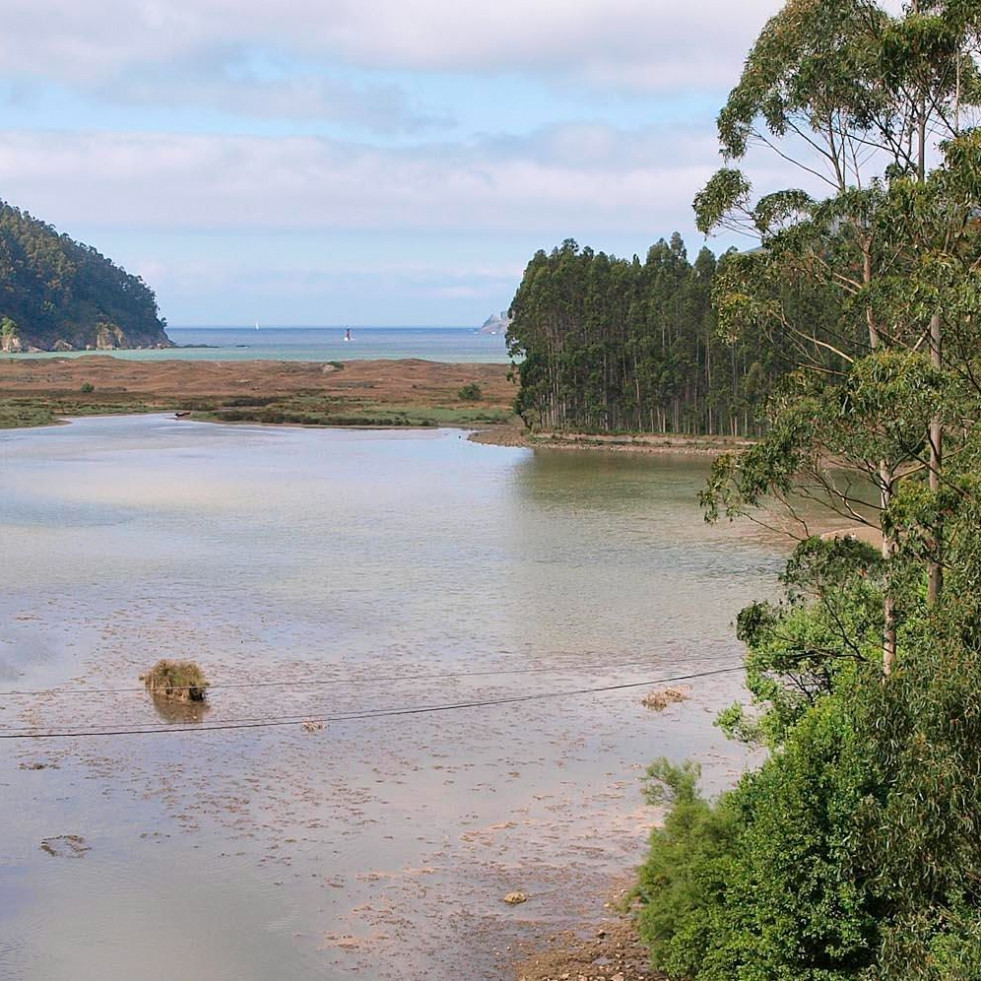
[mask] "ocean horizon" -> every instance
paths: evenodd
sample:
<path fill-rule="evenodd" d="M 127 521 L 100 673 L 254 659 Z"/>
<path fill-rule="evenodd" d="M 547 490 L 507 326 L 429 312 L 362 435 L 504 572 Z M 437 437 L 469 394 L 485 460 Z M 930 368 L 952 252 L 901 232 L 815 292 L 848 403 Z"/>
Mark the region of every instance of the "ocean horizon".
<path fill-rule="evenodd" d="M 161 349 L 31 353 L 13 357 L 82 357 L 100 354 L 131 360 L 150 361 L 177 360 L 241 361 L 253 360 L 306 361 L 394 360 L 414 358 L 443 362 L 474 363 L 509 363 L 507 344 L 504 335 L 483 334 L 474 327 L 350 326 L 300 327 L 255 325 L 211 327 L 187 326 L 168 326 L 165 333 L 177 347 Z"/>
<path fill-rule="evenodd" d="M 505 336 L 484 334 L 471 327 L 348 326 L 300 327 L 278 326 L 263 327 L 253 327 L 167 327 L 168 336 L 179 346 L 180 355 L 210 360 L 298 360 L 309 361 L 416 358 L 447 362 L 505 362 L 509 361 Z"/>

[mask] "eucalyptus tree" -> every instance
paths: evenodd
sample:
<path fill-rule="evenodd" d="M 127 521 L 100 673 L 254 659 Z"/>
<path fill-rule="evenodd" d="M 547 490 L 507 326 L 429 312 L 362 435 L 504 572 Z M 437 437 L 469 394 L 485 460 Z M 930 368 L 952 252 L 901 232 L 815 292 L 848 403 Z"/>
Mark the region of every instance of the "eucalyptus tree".
<path fill-rule="evenodd" d="M 767 492 L 784 496 L 806 475 L 834 511 L 881 530 L 886 572 L 883 601 L 882 668 L 889 674 L 897 653 L 899 567 L 914 553 L 927 567 L 929 601 L 936 602 L 942 589 L 944 525 L 943 417 L 953 412 L 971 370 L 952 369 L 944 352 L 944 330 L 970 331 L 974 320 L 959 300 L 977 272 L 968 262 L 974 211 L 964 170 L 974 143 L 961 132 L 975 120 L 981 92 L 976 56 L 981 8 L 964 0 L 921 0 L 894 17 L 870 0 L 792 0 L 765 26 L 717 122 L 725 164 L 695 199 L 700 230 L 735 229 L 755 236 L 760 247 L 729 258 L 715 284 L 720 326 L 731 338 L 757 328 L 795 353 L 798 368 L 771 407 L 771 429 L 762 444 L 742 456 L 721 459 L 705 498 L 711 515 L 753 507 Z M 754 162 L 761 150 L 798 169 L 805 187 L 788 187 L 757 195 L 738 161 Z M 832 322 L 814 320 L 806 306 L 789 302 L 795 283 L 821 292 L 839 313 Z M 901 485 L 927 474 L 928 498 L 921 494 L 917 528 L 899 519 L 910 512 L 899 500 Z M 856 496 L 854 473 L 864 475 L 879 492 L 872 515 Z M 844 481 L 835 475 L 829 462 L 845 469 Z"/>
<path fill-rule="evenodd" d="M 632 431 L 745 435 L 758 433 L 757 407 L 790 362 L 777 346 L 764 344 L 754 331 L 729 342 L 719 334 L 711 298 L 714 281 L 728 259 L 718 263 L 710 250 L 704 247 L 692 263 L 678 233 L 654 243 L 643 261 L 637 256 L 628 261 L 566 241 L 548 254 L 540 250 L 530 261 L 512 303 L 508 338 L 515 363 L 513 371 L 520 383 L 515 407 L 528 423 L 543 429 L 594 432 Z M 827 320 L 811 289 L 806 298 L 809 309 Z"/>
<path fill-rule="evenodd" d="M 881 531 L 882 551 L 857 540 L 805 538 L 786 567 L 783 602 L 755 604 L 739 615 L 739 636 L 747 643 L 747 683 L 759 711 L 727 710 L 718 721 L 728 732 L 771 749 L 764 763 L 711 805 L 694 792 L 694 772 L 659 763 L 650 770 L 653 798 L 673 805 L 640 878 L 641 928 L 657 966 L 673 977 L 704 981 L 967 981 L 981 977 L 981 331 L 981 130 L 974 127 L 978 90 L 976 1 L 910 4 L 899 17 L 859 0 L 792 0 L 762 33 L 719 121 L 725 164 L 695 202 L 703 229 L 735 226 L 758 236 L 759 249 L 723 257 L 714 288 L 721 330 L 732 340 L 762 332 L 797 363 L 769 402 L 769 431 L 750 451 L 720 460 L 703 498 L 709 517 L 748 511 L 774 493 L 794 509 L 792 493 L 819 495 L 835 512 Z M 734 166 L 759 148 L 800 163 L 810 185 L 755 195 L 748 176 Z M 864 480 L 879 489 L 871 508 L 858 488 Z"/>

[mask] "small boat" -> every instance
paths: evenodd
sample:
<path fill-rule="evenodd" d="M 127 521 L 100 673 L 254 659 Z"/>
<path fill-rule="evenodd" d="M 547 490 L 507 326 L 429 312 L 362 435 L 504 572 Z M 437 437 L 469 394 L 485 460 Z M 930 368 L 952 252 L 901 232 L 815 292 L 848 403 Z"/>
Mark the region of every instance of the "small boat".
<path fill-rule="evenodd" d="M 259 332 L 260 328 L 258 321 L 256 321 L 255 324 L 255 330 Z"/>

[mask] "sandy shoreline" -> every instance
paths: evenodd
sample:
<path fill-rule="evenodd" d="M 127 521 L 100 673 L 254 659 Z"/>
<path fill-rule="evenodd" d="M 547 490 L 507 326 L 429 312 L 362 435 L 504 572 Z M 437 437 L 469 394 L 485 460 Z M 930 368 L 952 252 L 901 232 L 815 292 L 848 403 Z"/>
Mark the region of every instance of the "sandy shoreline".
<path fill-rule="evenodd" d="M 527 948 L 515 967 L 514 981 L 637 981 L 665 981 L 664 976 L 650 967 L 648 950 L 640 943 L 632 913 L 624 909 L 634 887 L 634 876 L 625 877 L 615 884 L 603 908 L 604 916 L 576 931 L 564 931 L 549 938 L 547 943 Z"/>
<path fill-rule="evenodd" d="M 753 444 L 745 439 L 701 436 L 679 436 L 655 434 L 617 434 L 613 435 L 546 432 L 531 432 L 518 425 L 492 427 L 478 431 L 471 436 L 472 441 L 486 445 L 564 450 L 598 450 L 612 452 L 627 452 L 651 454 L 676 454 L 706 456 L 718 456 L 725 452 L 738 451 Z"/>

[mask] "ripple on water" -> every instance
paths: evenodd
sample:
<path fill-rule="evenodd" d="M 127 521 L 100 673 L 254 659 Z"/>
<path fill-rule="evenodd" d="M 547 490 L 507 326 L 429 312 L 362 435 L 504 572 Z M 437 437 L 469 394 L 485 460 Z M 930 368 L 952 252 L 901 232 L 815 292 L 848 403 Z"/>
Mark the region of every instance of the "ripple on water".
<path fill-rule="evenodd" d="M 329 722 L 324 730 L 304 731 L 301 720 L 405 707 L 517 697 L 652 680 L 733 661 L 730 623 L 741 605 L 765 593 L 780 556 L 774 541 L 705 527 L 694 499 L 706 472 L 702 461 L 548 453 L 468 445 L 453 433 L 406 434 L 224 428 L 143 417 L 83 421 L 41 434 L 0 435 L 0 497 L 17 519 L 0 524 L 0 545 L 13 587 L 0 596 L 0 668 L 5 689 L 59 687 L 55 695 L 0 702 L 1 726 L 131 727 L 172 722 L 199 732 L 18 742 L 0 765 L 1 882 L 0 943 L 12 977 L 129 979 L 173 976 L 166 951 L 187 951 L 201 979 L 467 976 L 496 978 L 513 945 L 589 916 L 610 879 L 638 861 L 653 814 L 642 805 L 638 781 L 652 756 L 701 757 L 711 787 L 731 780 L 744 761 L 711 725 L 713 713 L 736 695 L 735 675 L 692 681 L 692 699 L 655 715 L 640 705 L 646 687 L 430 714 Z M 194 657 L 215 683 L 203 720 L 163 718 L 140 687 L 137 676 L 160 657 Z M 40 851 L 41 841 L 84 837 L 84 858 L 72 862 Z M 295 726 L 200 732 L 221 721 L 287 717 Z M 527 902 L 511 908 L 501 900 L 512 891 L 526 892 Z"/>

